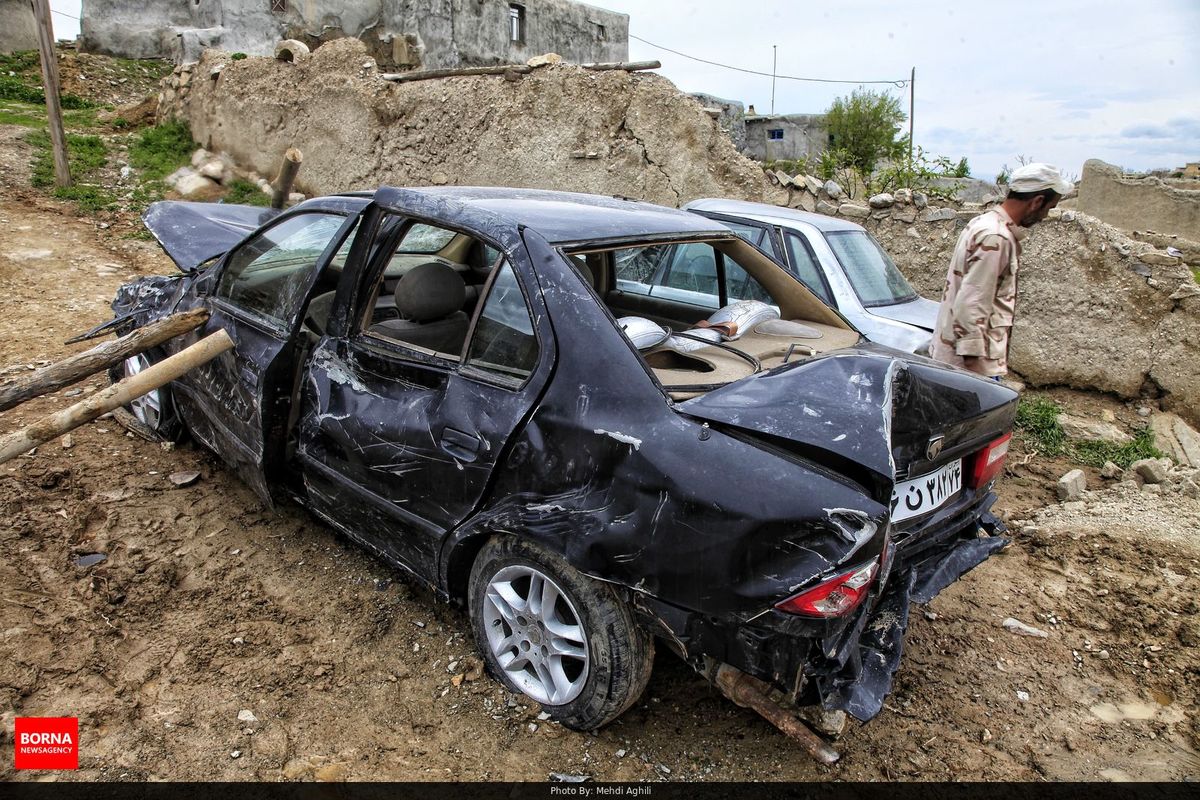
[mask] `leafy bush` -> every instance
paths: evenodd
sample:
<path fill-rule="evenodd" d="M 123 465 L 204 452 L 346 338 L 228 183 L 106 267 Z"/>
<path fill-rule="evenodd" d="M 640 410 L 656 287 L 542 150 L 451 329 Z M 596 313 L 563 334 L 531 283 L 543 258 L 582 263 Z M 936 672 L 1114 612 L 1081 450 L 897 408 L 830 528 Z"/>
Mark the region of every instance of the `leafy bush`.
<path fill-rule="evenodd" d="M 899 138 L 900 126 L 907 118 L 897 97 L 887 93 L 858 88 L 847 98 L 837 98 L 826 112 L 825 119 L 832 143 L 841 157 L 839 166 L 853 167 L 862 175 L 870 175 L 880 161 L 901 156 L 907 148 L 907 137 Z"/>
<path fill-rule="evenodd" d="M 1163 454 L 1154 447 L 1153 432 L 1147 427 L 1135 432 L 1133 441 L 1123 444 L 1108 442 L 1073 440 L 1067 437 L 1058 419 L 1062 410 L 1059 405 L 1043 397 L 1023 397 L 1018 404 L 1016 427 L 1022 438 L 1040 454 L 1053 457 L 1062 456 L 1081 464 L 1098 468 L 1111 461 L 1123 469 L 1127 468 L 1135 461 L 1145 458 L 1159 458 Z"/>
<path fill-rule="evenodd" d="M 179 121 L 169 121 L 143 131 L 136 142 L 130 147 L 129 154 L 130 164 L 140 170 L 146 179 L 160 179 L 188 163 L 192 154 L 198 146 L 192 139 L 189 128 L 186 123 Z"/>

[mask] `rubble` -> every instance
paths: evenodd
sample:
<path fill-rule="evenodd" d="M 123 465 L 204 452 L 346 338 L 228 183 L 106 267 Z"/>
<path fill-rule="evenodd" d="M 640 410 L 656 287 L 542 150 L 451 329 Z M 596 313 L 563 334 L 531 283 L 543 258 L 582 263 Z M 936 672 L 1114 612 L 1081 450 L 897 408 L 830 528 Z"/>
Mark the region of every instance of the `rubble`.
<path fill-rule="evenodd" d="M 1130 470 L 1135 473 L 1147 484 L 1160 484 L 1167 480 L 1168 476 L 1168 467 L 1164 465 L 1160 459 L 1145 458 L 1134 462 L 1130 465 Z"/>
<path fill-rule="evenodd" d="M 1073 469 L 1061 477 L 1057 484 L 1057 496 L 1060 501 L 1073 501 L 1078 499 L 1086 489 L 1086 475 L 1081 469 Z"/>

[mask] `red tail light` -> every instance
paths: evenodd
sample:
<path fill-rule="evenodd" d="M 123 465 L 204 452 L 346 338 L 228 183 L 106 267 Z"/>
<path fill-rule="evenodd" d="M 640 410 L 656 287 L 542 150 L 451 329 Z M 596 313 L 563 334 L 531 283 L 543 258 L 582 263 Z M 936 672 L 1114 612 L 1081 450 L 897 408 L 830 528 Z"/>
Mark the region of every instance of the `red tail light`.
<path fill-rule="evenodd" d="M 991 442 L 974 456 L 971 473 L 968 480 L 968 487 L 975 489 L 985 485 L 996 477 L 1003 469 L 1011 438 L 1011 434 L 1007 434 Z"/>
<path fill-rule="evenodd" d="M 831 578 L 812 588 L 790 598 L 776 605 L 777 609 L 785 612 L 807 616 L 830 618 L 843 616 L 858 606 L 866 596 L 878 572 L 878 557 L 865 566 Z"/>

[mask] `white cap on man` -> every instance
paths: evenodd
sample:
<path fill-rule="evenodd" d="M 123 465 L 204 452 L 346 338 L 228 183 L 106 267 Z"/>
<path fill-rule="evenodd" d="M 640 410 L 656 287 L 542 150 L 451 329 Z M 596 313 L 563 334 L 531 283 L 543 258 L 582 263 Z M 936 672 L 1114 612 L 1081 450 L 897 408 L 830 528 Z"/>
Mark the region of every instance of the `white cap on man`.
<path fill-rule="evenodd" d="M 1020 167 L 1014 170 L 1009 177 L 1008 188 L 1009 192 L 1036 192 L 1050 189 L 1061 196 L 1067 196 L 1074 188 L 1074 184 L 1065 178 L 1057 168 L 1051 165 L 1043 163 L 1032 163 Z"/>

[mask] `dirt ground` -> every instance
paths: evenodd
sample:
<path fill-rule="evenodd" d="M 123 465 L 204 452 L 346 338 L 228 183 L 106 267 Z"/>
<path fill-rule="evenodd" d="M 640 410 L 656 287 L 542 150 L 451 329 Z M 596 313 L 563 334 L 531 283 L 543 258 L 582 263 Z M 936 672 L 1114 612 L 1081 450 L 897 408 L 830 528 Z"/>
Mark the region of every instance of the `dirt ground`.
<path fill-rule="evenodd" d="M 0 779 L 250 780 L 545 780 L 554 772 L 611 780 L 1179 780 L 1200 778 L 1200 614 L 1200 501 L 1123 487 L 1068 508 L 1054 503 L 1053 483 L 1068 466 L 1012 453 L 999 508 L 1018 531 L 1013 545 L 914 613 L 904 660 L 885 711 L 867 726 L 852 725 L 839 743 L 844 759 L 833 768 L 818 766 L 754 713 L 735 707 L 668 653 L 659 653 L 649 691 L 626 715 L 594 736 L 566 731 L 480 673 L 464 612 L 447 606 L 295 507 L 267 510 L 210 455 L 191 444 L 170 451 L 127 435 L 112 419 L 101 419 L 0 468 L 0 714 L 8 743 L 14 716 L 79 716 L 80 771 L 38 775 L 13 773 L 8 756 L 0 760 Z M 71 207 L 24 188 L 22 146 L 10 129 L 0 129 L 0 366 L 11 375 L 74 351 L 61 341 L 108 318 L 107 303 L 117 286 L 134 275 L 171 269 L 152 242 L 130 238 L 133 219 L 78 217 Z M 0 415 L 0 434 L 68 403 L 103 383 L 98 378 Z M 1019 637 L 999 626 L 1007 616 L 1048 631 L 1048 638 Z M 198 482 L 176 489 L 168 475 L 198 470 Z M 1093 396 L 1085 401 L 1130 414 L 1126 405 Z M 98 565 L 76 567 L 76 558 L 103 552 Z"/>

